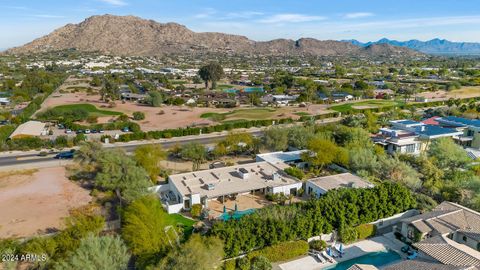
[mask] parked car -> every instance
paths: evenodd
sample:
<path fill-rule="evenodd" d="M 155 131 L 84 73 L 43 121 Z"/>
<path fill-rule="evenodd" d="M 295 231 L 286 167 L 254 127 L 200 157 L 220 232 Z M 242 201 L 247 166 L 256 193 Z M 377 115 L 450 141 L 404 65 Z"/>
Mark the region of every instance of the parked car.
<path fill-rule="evenodd" d="M 73 150 L 61 152 L 54 156 L 56 157 L 53 158 L 58 159 L 73 159 L 75 151 L 75 150 L 71 149 Z"/>
<path fill-rule="evenodd" d="M 91 132 L 91 133 L 95 133 L 94 134 L 98 132 L 96 129 L 92 129 Z"/>
<path fill-rule="evenodd" d="M 130 131 L 128 127 L 125 127 L 121 130 L 124 132 L 129 132 Z"/>
<path fill-rule="evenodd" d="M 59 124 L 57 125 L 58 129 L 65 129 L 65 126 L 63 124 Z"/>
<path fill-rule="evenodd" d="M 102 133 L 104 133 L 104 131 L 105 130 L 101 129 L 97 132 Z"/>
<path fill-rule="evenodd" d="M 78 130 L 77 129 L 76 134 L 82 134 L 83 132 L 83 130 Z"/>
<path fill-rule="evenodd" d="M 72 132 L 72 130 L 70 129 L 66 129 L 65 132 L 67 134 L 71 134 Z"/>
<path fill-rule="evenodd" d="M 86 129 L 85 132 L 85 134 L 90 134 L 91 133 L 90 129 Z"/>

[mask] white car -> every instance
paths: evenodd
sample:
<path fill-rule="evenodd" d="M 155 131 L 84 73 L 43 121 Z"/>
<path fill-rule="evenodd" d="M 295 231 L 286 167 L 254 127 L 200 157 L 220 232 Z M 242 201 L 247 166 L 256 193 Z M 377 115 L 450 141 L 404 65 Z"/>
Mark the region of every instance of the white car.
<path fill-rule="evenodd" d="M 72 130 L 70 129 L 66 129 L 65 132 L 67 134 L 71 134 L 72 132 Z"/>
<path fill-rule="evenodd" d="M 92 132 L 88 129 L 86 129 L 85 132 L 85 134 L 90 134 Z"/>

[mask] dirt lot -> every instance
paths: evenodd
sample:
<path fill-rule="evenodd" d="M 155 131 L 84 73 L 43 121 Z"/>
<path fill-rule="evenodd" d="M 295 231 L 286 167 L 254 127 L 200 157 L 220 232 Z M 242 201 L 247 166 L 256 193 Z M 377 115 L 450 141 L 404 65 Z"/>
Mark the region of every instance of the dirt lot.
<path fill-rule="evenodd" d="M 168 129 L 191 126 L 201 126 L 215 124 L 212 120 L 199 117 L 205 113 L 224 113 L 232 110 L 247 109 L 247 108 L 222 109 L 212 108 L 204 108 L 198 107 L 190 108 L 186 106 L 174 106 L 154 107 L 146 106 L 132 102 L 123 103 L 117 100 L 115 108 L 108 108 L 108 104 L 100 100 L 100 96 L 96 93 L 96 89 L 90 87 L 88 83 L 88 79 L 83 78 L 81 79 L 70 77 L 58 90 L 45 100 L 41 107 L 41 111 L 51 107 L 62 105 L 88 103 L 94 105 L 100 109 L 112 110 L 124 113 L 130 116 L 136 111 L 142 111 L 145 115 L 145 119 L 139 122 L 142 130 L 146 131 Z M 311 105 L 305 108 L 293 107 L 285 107 L 277 108 L 275 112 L 264 117 L 258 114 L 258 118 L 283 118 L 290 117 L 294 119 L 300 117 L 297 113 L 306 113 L 312 115 L 324 114 L 328 112 L 327 105 Z M 113 120 L 114 116 L 98 117 L 98 123 L 106 123 Z M 86 90 L 72 91 L 72 89 L 83 89 L 92 88 L 90 95 Z M 234 117 L 227 120 L 235 120 L 238 119 Z"/>
<path fill-rule="evenodd" d="M 89 203 L 91 199 L 88 191 L 80 187 L 66 178 L 65 173 L 65 168 L 61 167 L 54 167 L 41 169 L 37 171 L 31 171 L 5 172 L 0 173 L 0 238 L 11 237 L 26 237 L 45 232 L 51 229 L 60 229 L 63 225 L 63 218 L 69 215 L 69 210 Z"/>
<path fill-rule="evenodd" d="M 419 93 L 418 96 L 426 97 L 432 101 L 441 100 L 447 100 L 451 98 L 467 98 L 476 97 L 480 96 L 480 87 L 462 87 L 461 89 L 450 91 L 449 92 L 442 90 L 437 91 L 433 92 L 427 92 Z"/>

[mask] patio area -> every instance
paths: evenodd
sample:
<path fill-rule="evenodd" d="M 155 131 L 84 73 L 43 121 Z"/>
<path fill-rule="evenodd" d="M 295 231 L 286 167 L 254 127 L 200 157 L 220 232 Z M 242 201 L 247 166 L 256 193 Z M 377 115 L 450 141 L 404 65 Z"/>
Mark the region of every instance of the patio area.
<path fill-rule="evenodd" d="M 224 211 L 224 205 L 227 212 L 231 212 L 235 211 L 235 203 L 237 206 L 237 210 L 242 211 L 250 209 L 258 209 L 272 204 L 272 202 L 267 200 L 263 194 L 245 194 L 243 195 L 237 195 L 235 200 L 224 197 L 224 204 L 218 199 L 208 201 L 209 215 L 210 218 L 216 218 L 222 215 Z"/>

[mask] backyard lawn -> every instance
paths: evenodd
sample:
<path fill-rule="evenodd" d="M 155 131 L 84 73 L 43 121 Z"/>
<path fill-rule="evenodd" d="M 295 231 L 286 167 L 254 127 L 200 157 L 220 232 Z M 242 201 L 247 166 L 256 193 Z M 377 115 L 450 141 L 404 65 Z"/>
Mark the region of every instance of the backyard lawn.
<path fill-rule="evenodd" d="M 362 101 L 354 102 L 331 106 L 330 109 L 333 110 L 340 112 L 347 112 L 356 109 L 367 109 L 383 107 L 390 107 L 403 105 L 404 103 L 403 101 L 387 100 L 366 100 Z"/>
<path fill-rule="evenodd" d="M 168 225 L 170 225 L 175 226 L 179 224 L 183 224 L 184 230 L 185 235 L 188 236 L 193 232 L 193 226 L 195 223 L 195 221 L 190 219 L 186 218 L 179 214 L 169 214 L 167 217 L 167 221 Z"/>

